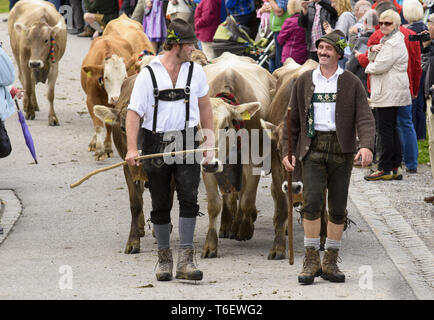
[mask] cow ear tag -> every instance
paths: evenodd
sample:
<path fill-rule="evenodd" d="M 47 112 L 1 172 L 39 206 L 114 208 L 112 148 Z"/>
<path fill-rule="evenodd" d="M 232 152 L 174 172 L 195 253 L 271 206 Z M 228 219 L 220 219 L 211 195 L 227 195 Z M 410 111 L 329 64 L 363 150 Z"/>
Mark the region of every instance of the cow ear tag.
<path fill-rule="evenodd" d="M 241 115 L 242 115 L 242 119 L 245 120 L 251 120 L 251 116 L 249 112 L 248 111 L 244 111 Z"/>
<path fill-rule="evenodd" d="M 87 73 L 87 77 L 90 78 L 92 75 L 91 71 L 88 71 Z"/>
<path fill-rule="evenodd" d="M 113 121 L 113 120 L 109 118 L 105 118 L 104 121 L 106 123 L 112 123 Z"/>

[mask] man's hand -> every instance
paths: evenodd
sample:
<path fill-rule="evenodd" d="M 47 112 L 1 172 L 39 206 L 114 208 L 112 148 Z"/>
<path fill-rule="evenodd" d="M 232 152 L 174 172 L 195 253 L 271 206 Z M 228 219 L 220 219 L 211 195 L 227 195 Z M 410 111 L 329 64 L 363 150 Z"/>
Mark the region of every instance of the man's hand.
<path fill-rule="evenodd" d="M 152 6 L 152 1 L 151 0 L 147 0 L 146 3 L 146 7 L 151 8 Z"/>
<path fill-rule="evenodd" d="M 292 156 L 292 163 L 289 162 L 288 156 L 285 156 L 282 161 L 282 163 L 287 171 L 292 172 L 293 172 L 296 164 L 296 160 L 295 156 Z"/>
<path fill-rule="evenodd" d="M 126 161 L 128 165 L 133 166 L 140 166 L 140 160 L 135 160 L 139 155 L 138 150 L 136 149 L 134 150 L 129 150 L 126 155 L 125 157 L 125 161 Z"/>
<path fill-rule="evenodd" d="M 349 28 L 349 33 L 353 34 L 357 34 L 359 31 L 358 27 L 357 26 L 353 26 Z"/>
<path fill-rule="evenodd" d="M 361 161 L 362 168 L 364 168 L 368 166 L 372 161 L 373 159 L 373 155 L 370 149 L 366 148 L 360 148 L 359 152 L 357 154 L 354 159 L 354 161 L 358 160 L 361 156 L 362 158 L 362 163 Z"/>
<path fill-rule="evenodd" d="M 308 10 L 308 6 L 311 1 L 302 1 L 301 3 L 303 14 L 303 15 L 307 15 Z"/>

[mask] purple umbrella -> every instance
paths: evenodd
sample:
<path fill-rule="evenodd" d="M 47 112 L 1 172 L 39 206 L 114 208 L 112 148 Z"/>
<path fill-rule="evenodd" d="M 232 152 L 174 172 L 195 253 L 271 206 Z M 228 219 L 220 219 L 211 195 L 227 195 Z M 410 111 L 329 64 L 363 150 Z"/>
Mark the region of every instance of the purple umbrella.
<path fill-rule="evenodd" d="M 36 154 L 34 145 L 33 140 L 26 122 L 25 121 L 24 116 L 21 111 L 19 107 L 19 105 L 17 99 L 14 99 L 18 110 L 18 113 L 19 121 L 21 124 L 22 129 L 26 144 L 32 155 L 36 164 L 38 164 L 36 157 Z"/>

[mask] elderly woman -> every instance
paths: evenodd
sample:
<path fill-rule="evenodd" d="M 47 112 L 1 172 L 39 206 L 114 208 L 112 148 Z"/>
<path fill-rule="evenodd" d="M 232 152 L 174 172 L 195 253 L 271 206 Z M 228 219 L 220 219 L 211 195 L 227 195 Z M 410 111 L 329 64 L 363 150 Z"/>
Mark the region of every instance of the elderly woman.
<path fill-rule="evenodd" d="M 411 104 L 411 95 L 409 87 L 409 81 L 407 73 L 408 55 L 404 40 L 404 36 L 399 30 L 401 20 L 399 14 L 391 9 L 385 11 L 380 15 L 379 22 L 380 30 L 384 35 L 379 44 L 370 47 L 368 55 L 369 63 L 365 70 L 365 72 L 371 75 L 371 106 L 376 109 L 378 121 L 378 134 L 380 138 L 381 152 L 380 160 L 378 164 L 378 170 L 364 177 L 367 181 L 382 180 L 391 180 L 397 172 L 402 160 L 401 144 L 397 127 L 397 116 L 399 107 L 406 106 Z"/>

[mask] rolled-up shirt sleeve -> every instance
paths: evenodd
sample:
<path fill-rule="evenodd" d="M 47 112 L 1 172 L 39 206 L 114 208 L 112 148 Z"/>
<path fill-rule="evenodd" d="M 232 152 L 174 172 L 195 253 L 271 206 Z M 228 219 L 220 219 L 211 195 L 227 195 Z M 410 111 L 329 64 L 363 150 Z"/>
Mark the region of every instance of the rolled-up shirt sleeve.
<path fill-rule="evenodd" d="M 146 118 L 146 112 L 147 108 L 151 105 L 150 96 L 152 95 L 152 91 L 149 87 L 149 84 L 152 84 L 151 79 L 149 75 L 149 70 L 143 70 L 137 77 L 131 94 L 130 101 L 128 106 L 128 110 L 131 110 L 135 112 L 142 118 Z"/>

